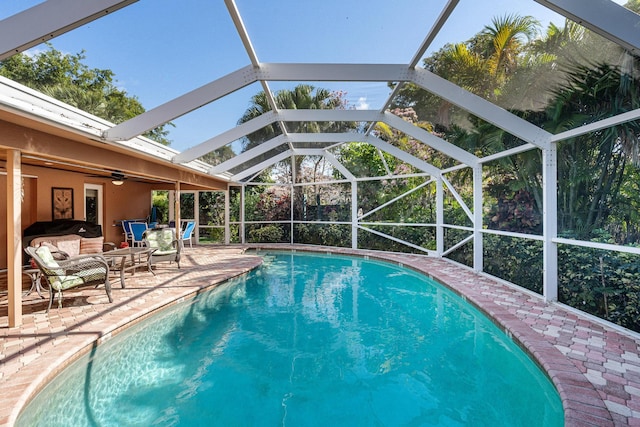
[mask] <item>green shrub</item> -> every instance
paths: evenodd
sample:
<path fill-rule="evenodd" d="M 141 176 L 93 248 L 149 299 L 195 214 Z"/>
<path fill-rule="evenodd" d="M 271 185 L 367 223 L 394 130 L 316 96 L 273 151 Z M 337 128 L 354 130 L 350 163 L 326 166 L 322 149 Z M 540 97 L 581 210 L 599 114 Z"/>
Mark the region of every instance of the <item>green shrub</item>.
<path fill-rule="evenodd" d="M 270 225 L 266 225 L 258 227 L 252 227 L 248 232 L 248 241 L 251 243 L 282 243 L 284 234 L 283 230 L 281 225 L 275 224 Z"/>
<path fill-rule="evenodd" d="M 540 294 L 543 290 L 543 255 L 542 242 L 534 240 L 493 235 L 484 235 L 483 242 L 484 257 L 483 259 L 485 272 Z"/>
<path fill-rule="evenodd" d="M 568 305 L 633 330 L 640 332 L 640 261 L 637 255 L 631 254 L 606 251 L 598 249 L 564 245 L 560 245 L 558 258 L 559 262 L 559 300 Z"/>

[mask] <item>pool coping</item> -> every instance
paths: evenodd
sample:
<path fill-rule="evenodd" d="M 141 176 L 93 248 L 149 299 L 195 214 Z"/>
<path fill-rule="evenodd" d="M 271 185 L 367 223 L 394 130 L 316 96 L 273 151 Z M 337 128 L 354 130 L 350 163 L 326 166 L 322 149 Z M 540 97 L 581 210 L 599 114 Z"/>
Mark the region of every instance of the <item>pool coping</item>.
<path fill-rule="evenodd" d="M 640 425 L 640 339 L 615 329 L 554 303 L 545 303 L 541 297 L 481 274 L 448 260 L 421 255 L 302 245 L 262 245 L 202 246 L 187 250 L 185 269 L 179 272 L 164 268 L 157 276 L 138 274 L 131 278 L 132 290 L 113 286 L 114 304 L 106 304 L 106 296 L 101 296 L 99 290 L 87 290 L 81 305 L 52 310 L 51 316 L 38 312 L 26 315 L 26 324 L 19 328 L 7 328 L 6 319 L 0 318 L 0 386 L 4 393 L 0 406 L 0 425 L 13 425 L 23 407 L 53 377 L 72 362 L 95 346 L 158 310 L 194 296 L 200 292 L 257 267 L 262 259 L 245 251 L 246 249 L 269 250 L 286 250 L 358 256 L 396 263 L 422 273 L 443 284 L 483 312 L 532 357 L 546 373 L 560 394 L 567 426 L 605 426 Z M 166 284 L 177 280 L 178 285 L 169 288 Z M 213 265 L 219 267 L 215 274 L 210 272 Z"/>

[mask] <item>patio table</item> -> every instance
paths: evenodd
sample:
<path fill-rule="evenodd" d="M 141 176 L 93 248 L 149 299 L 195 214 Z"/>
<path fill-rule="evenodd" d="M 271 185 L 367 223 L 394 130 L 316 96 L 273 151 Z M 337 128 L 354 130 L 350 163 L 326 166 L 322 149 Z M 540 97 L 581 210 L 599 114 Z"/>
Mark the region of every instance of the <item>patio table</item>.
<path fill-rule="evenodd" d="M 105 252 L 101 253 L 110 263 L 114 268 L 120 272 L 121 287 L 125 289 L 125 272 L 130 270 L 133 276 L 136 270 L 143 262 L 148 265 L 148 259 L 155 250 L 155 248 L 141 247 L 128 247 Z M 121 263 L 116 262 L 119 258 Z"/>

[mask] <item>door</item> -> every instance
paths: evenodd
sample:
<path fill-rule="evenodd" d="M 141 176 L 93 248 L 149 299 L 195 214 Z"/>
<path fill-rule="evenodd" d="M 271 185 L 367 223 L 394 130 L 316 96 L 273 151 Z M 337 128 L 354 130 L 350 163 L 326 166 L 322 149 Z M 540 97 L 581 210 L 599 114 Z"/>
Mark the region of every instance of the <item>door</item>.
<path fill-rule="evenodd" d="M 84 184 L 85 200 L 85 208 L 84 217 L 85 221 L 101 225 L 103 224 L 103 219 L 102 215 L 103 211 L 103 188 L 101 185 L 91 184 Z"/>

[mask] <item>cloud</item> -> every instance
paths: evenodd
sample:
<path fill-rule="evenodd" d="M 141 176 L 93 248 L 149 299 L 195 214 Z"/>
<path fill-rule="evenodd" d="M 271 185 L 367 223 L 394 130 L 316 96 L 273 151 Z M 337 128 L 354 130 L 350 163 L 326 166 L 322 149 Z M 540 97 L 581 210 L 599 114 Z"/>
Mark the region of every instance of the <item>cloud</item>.
<path fill-rule="evenodd" d="M 46 49 L 39 45 L 38 45 L 22 52 L 22 54 L 30 58 L 33 58 L 48 51 L 50 49 Z"/>
<path fill-rule="evenodd" d="M 358 110 L 368 110 L 369 108 L 369 104 L 366 97 L 360 97 L 358 100 L 355 108 Z"/>

